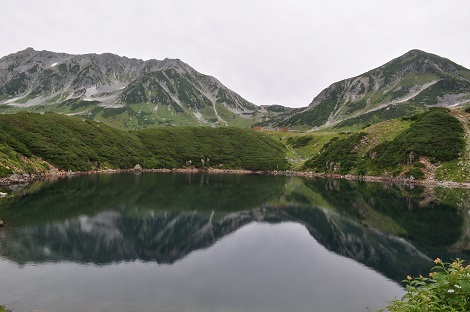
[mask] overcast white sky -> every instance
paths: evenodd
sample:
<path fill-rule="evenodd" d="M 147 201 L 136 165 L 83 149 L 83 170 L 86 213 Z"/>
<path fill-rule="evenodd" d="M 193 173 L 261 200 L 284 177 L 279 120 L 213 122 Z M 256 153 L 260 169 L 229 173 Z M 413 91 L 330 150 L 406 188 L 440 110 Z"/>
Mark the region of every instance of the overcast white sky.
<path fill-rule="evenodd" d="M 132 0 L 1 0 L 0 5 L 0 57 L 28 48 L 77 54 L 111 52 L 119 55 L 143 59 L 179 58 L 201 72 L 214 76 L 231 89 L 258 105 L 277 104 L 294 107 L 307 106 L 320 91 L 334 82 L 360 74 L 416 48 L 446 57 L 470 69 L 470 0 L 397 0 L 393 1 L 365 0 L 348 1 L 330 0 L 326 1 L 308 0 Z"/>

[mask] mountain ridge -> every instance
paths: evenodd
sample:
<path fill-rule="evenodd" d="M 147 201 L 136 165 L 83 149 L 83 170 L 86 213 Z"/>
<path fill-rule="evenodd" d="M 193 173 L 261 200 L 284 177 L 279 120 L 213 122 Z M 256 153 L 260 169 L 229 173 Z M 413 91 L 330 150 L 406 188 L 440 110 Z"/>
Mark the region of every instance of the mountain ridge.
<path fill-rule="evenodd" d="M 286 114 L 282 114 L 273 120 L 266 122 L 274 126 L 313 128 L 313 129 L 336 125 L 349 119 L 354 119 L 363 125 L 373 121 L 375 114 L 376 122 L 402 116 L 415 112 L 429 106 L 443 106 L 450 107 L 470 103 L 470 70 L 445 58 L 419 50 L 414 49 L 376 68 L 357 76 L 342 80 L 334 83 L 320 92 L 307 107 L 297 109 Z M 364 121 L 356 118 L 367 114 L 371 115 Z M 387 110 L 397 111 L 387 114 Z"/>
<path fill-rule="evenodd" d="M 109 53 L 76 55 L 46 51 L 36 51 L 30 47 L 22 51 L 0 58 L 0 103 L 5 108 L 25 109 L 48 110 L 69 114 L 86 116 L 91 119 L 108 120 L 108 117 L 121 117 L 121 123 L 110 121 L 118 126 L 125 126 L 125 122 L 129 123 L 128 127 L 142 127 L 148 124 L 173 125 L 244 125 L 253 115 L 257 107 L 226 87 L 216 78 L 202 74 L 179 59 L 149 60 L 130 59 Z M 184 120 L 178 120 L 177 115 L 182 115 Z M 132 122 L 133 116 L 138 122 Z"/>
<path fill-rule="evenodd" d="M 98 54 L 92 53 L 80 55 L 28 49 L 0 58 L 0 113 L 13 113 L 22 110 L 37 112 L 52 111 L 107 123 L 120 128 L 139 128 L 162 125 L 177 125 L 234 126 L 247 127 L 255 125 L 272 128 L 281 127 L 302 130 L 312 130 L 332 127 L 337 128 L 352 127 L 358 128 L 369 124 L 417 113 L 431 106 L 455 107 L 470 103 L 470 70 L 450 60 L 437 55 L 414 49 L 378 67 L 356 76 L 333 83 L 316 95 L 307 107 L 290 108 L 279 105 L 255 105 L 228 88 L 215 78 L 201 73 L 179 59 L 144 60 L 107 53 Z"/>

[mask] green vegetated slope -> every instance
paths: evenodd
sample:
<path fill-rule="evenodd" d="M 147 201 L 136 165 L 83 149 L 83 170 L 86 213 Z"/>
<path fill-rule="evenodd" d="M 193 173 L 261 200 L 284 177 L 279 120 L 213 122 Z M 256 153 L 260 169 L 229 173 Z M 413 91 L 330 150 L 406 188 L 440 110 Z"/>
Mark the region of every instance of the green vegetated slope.
<path fill-rule="evenodd" d="M 266 170 L 285 170 L 291 168 L 298 170 L 344 174 L 401 176 L 417 178 L 434 177 L 439 180 L 466 182 L 469 177 L 465 167 L 469 154 L 464 134 L 468 129 L 468 113 L 460 110 L 451 111 L 445 108 L 433 108 L 423 113 L 366 126 L 358 131 L 296 133 L 276 132 L 259 132 L 246 129 L 227 127 L 214 128 L 206 127 L 160 127 L 126 131 L 95 122 L 52 113 L 41 114 L 23 113 L 0 116 L 0 176 L 26 172 L 43 172 L 55 167 L 62 170 L 82 171 L 111 168 L 131 168 L 138 164 L 145 168 L 212 168 Z"/>
<path fill-rule="evenodd" d="M 329 142 L 332 138 L 339 137 L 346 137 L 347 133 L 318 131 L 316 132 L 307 132 L 303 133 L 297 132 L 265 132 L 266 135 L 283 144 L 286 148 L 286 156 L 291 165 L 294 170 L 301 170 L 304 163 L 314 155 L 316 155 L 322 150 L 323 146 Z"/>
<path fill-rule="evenodd" d="M 462 111 L 460 110 L 455 110 L 451 113 L 461 122 L 464 127 L 466 133 L 465 138 L 466 142 L 464 150 L 461 157 L 448 162 L 443 163 L 440 167 L 436 169 L 436 178 L 440 180 L 445 180 L 460 181 L 462 182 L 470 180 L 470 114 L 470 106 Z"/>
<path fill-rule="evenodd" d="M 376 175 L 385 175 L 424 178 L 424 171 L 427 161 L 423 161 L 423 157 L 436 165 L 442 162 L 453 161 L 461 157 L 465 147 L 464 134 L 464 129 L 458 119 L 451 115 L 449 110 L 444 108 L 433 108 L 424 113 L 401 119 L 403 131 L 395 136 L 391 135 L 388 140 L 384 139 L 385 129 L 381 129 L 381 133 L 374 131 L 367 131 L 367 128 L 362 131 L 353 133 L 343 138 L 335 137 L 325 144 L 321 152 L 313 157 L 304 164 L 302 169 L 343 174 Z M 395 132 L 391 126 L 389 132 Z M 395 129 L 400 126 L 396 124 Z M 374 143 L 373 139 L 379 141 Z"/>
<path fill-rule="evenodd" d="M 0 305 L 0 312 L 10 312 L 10 310 L 9 310 L 4 306 Z"/>
<path fill-rule="evenodd" d="M 133 131 L 125 131 L 99 123 L 51 113 L 41 114 L 20 113 L 0 115 L 0 175 L 5 176 L 12 173 L 44 171 L 53 166 L 63 170 L 79 171 L 110 168 L 131 168 L 137 164 L 147 168 L 216 167 L 234 169 L 269 170 L 284 170 L 289 167 L 285 157 L 285 149 L 281 144 L 259 133 L 246 129 L 227 127 L 221 128 L 199 127 L 173 127 L 145 129 Z"/>

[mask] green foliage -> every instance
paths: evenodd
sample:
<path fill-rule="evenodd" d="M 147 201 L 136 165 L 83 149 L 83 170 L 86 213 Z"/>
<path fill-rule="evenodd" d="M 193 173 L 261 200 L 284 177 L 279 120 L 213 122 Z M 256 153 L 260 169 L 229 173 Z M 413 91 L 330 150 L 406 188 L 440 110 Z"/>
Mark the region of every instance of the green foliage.
<path fill-rule="evenodd" d="M 331 139 L 329 143 L 325 144 L 324 148 L 320 155 L 316 156 L 309 160 L 304 165 L 304 169 L 315 169 L 315 171 L 341 173 L 339 174 L 347 173 L 357 165 L 358 161 L 358 154 L 354 147 L 358 146 L 362 138 L 366 136 L 364 132 L 352 134 L 348 137 L 341 139 L 336 138 Z"/>
<path fill-rule="evenodd" d="M 444 263 L 438 258 L 434 261 L 436 265 L 430 274 L 429 278 L 421 276 L 413 278 L 409 276 L 404 280 L 407 292 L 401 300 L 393 300 L 387 310 L 392 312 L 433 311 L 470 311 L 470 266 L 465 266 L 463 260 L 457 259 L 451 263 Z"/>
<path fill-rule="evenodd" d="M 74 98 L 72 99 L 66 100 L 62 102 L 57 106 L 58 108 L 65 107 L 70 107 L 71 112 L 72 111 L 76 111 L 74 110 L 95 106 L 101 102 L 97 101 L 84 101 L 79 98 Z"/>
<path fill-rule="evenodd" d="M 334 129 L 351 128 L 358 129 L 368 124 L 374 124 L 382 121 L 389 120 L 412 114 L 416 112 L 419 108 L 415 105 L 406 103 L 402 103 L 404 104 L 390 106 L 383 108 L 355 117 L 347 119 L 341 122 L 334 126 Z"/>
<path fill-rule="evenodd" d="M 443 96 L 447 94 L 458 94 L 467 92 L 470 88 L 470 82 L 463 80 L 459 80 L 448 78 L 439 81 L 421 92 L 415 97 L 411 101 L 418 103 L 424 103 L 428 105 L 433 105 L 438 103 L 438 98 Z"/>
<path fill-rule="evenodd" d="M 464 110 L 465 112 L 470 113 L 470 106 L 467 106 Z"/>
<path fill-rule="evenodd" d="M 371 129 L 367 128 L 366 132 L 356 133 L 347 138 L 340 139 L 336 141 L 332 140 L 323 146 L 323 150 L 305 163 L 303 169 L 312 169 L 322 172 L 331 172 L 343 174 L 349 173 L 361 175 L 371 174 L 372 175 L 391 174 L 395 176 L 403 173 L 403 177 L 411 177 L 422 180 L 425 176 L 422 170 L 425 166 L 417 160 L 421 157 L 427 157 L 433 162 L 443 162 L 457 159 L 461 154 L 465 145 L 464 138 L 464 129 L 459 120 L 451 115 L 448 109 L 442 108 L 433 108 L 423 113 L 405 118 L 409 128 L 398 125 L 394 123 L 396 127 L 402 128 L 401 132 L 388 129 L 374 125 Z M 374 132 L 381 130 L 380 137 Z M 414 166 L 408 169 L 408 165 Z"/>
<path fill-rule="evenodd" d="M 127 109 L 126 107 L 122 107 L 114 108 L 110 107 L 108 108 L 104 108 L 101 116 L 104 118 L 108 118 L 113 117 L 124 113 L 128 110 Z"/>
<path fill-rule="evenodd" d="M 354 101 L 351 102 L 347 104 L 346 109 L 346 113 L 349 114 L 354 113 L 352 112 L 358 111 L 365 108 L 367 106 L 367 102 L 366 99 L 362 98 L 362 99 Z"/>
<path fill-rule="evenodd" d="M 311 109 L 295 114 L 291 117 L 282 121 L 277 124 L 279 126 L 284 126 L 289 127 L 297 125 L 307 125 L 310 127 L 323 125 L 328 119 L 330 115 L 334 110 L 337 104 L 340 99 L 340 94 L 341 90 L 338 86 L 329 93 L 327 98 Z"/>
<path fill-rule="evenodd" d="M 416 118 L 419 119 L 407 130 L 398 136 L 392 141 L 385 142 L 372 149 L 371 154 L 378 155 L 374 158 L 373 163 L 380 167 L 390 168 L 417 159 L 421 156 L 429 157 L 433 161 L 448 161 L 457 158 L 464 148 L 464 141 L 463 136 L 464 130 L 460 122 L 454 117 L 450 115 L 448 110 L 443 108 L 434 108 Z"/>
<path fill-rule="evenodd" d="M 0 306 L 0 312 L 12 312 L 5 307 L 6 306 L 1 305 Z"/>
<path fill-rule="evenodd" d="M 253 170 L 284 170 L 289 167 L 283 156 L 285 152 L 284 147 L 279 143 L 252 130 L 229 127 L 220 128 L 198 127 L 168 127 L 166 128 L 156 128 L 142 129 L 135 132 L 141 141 L 146 143 L 146 147 L 159 163 L 155 165 L 168 168 L 172 168 L 188 166 L 201 167 L 243 168 Z"/>
<path fill-rule="evenodd" d="M 286 142 L 294 148 L 298 148 L 303 147 L 309 144 L 309 142 L 314 138 L 311 136 L 303 136 L 299 137 L 289 137 Z"/>
<path fill-rule="evenodd" d="M 408 170 L 404 173 L 404 175 L 406 178 L 410 178 L 412 177 L 416 179 L 424 179 L 425 177 L 425 176 L 422 170 L 418 168 L 412 168 Z"/>
<path fill-rule="evenodd" d="M 28 78 L 26 74 L 23 72 L 18 75 L 14 77 L 3 86 L 0 90 L 0 94 L 14 95 L 24 93 L 27 89 Z"/>
<path fill-rule="evenodd" d="M 141 103 L 149 101 L 146 95 L 146 91 L 144 87 L 140 81 L 136 81 L 126 87 L 125 91 L 121 98 L 124 102 L 129 103 Z"/>
<path fill-rule="evenodd" d="M 18 113 L 19 114 L 0 115 L 0 141 L 10 149 L 27 157 L 37 156 L 62 170 L 84 171 L 107 168 L 133 168 L 135 164 L 141 164 L 146 168 L 217 167 L 232 169 L 267 170 L 288 170 L 288 164 L 285 158 L 285 148 L 279 143 L 257 132 L 247 129 L 231 128 L 181 127 L 152 128 L 128 132 L 113 128 L 103 124 L 51 113 L 42 114 Z M 4 166 L 0 174 L 8 174 Z"/>
<path fill-rule="evenodd" d="M 289 108 L 281 105 L 272 105 L 266 108 L 268 109 L 265 109 L 269 112 L 280 113 L 284 112 L 289 111 Z"/>
<path fill-rule="evenodd" d="M 14 173 L 22 174 L 23 173 L 28 173 L 43 172 L 49 169 L 45 163 L 39 160 L 35 157 L 27 158 L 23 157 L 9 146 L 3 143 L 0 143 L 0 177 L 5 177 L 10 175 Z"/>

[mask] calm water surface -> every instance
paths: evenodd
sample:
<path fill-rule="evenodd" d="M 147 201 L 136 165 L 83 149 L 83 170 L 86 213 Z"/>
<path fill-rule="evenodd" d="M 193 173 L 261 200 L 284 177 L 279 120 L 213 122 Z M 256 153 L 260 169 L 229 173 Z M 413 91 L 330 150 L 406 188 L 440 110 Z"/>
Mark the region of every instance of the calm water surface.
<path fill-rule="evenodd" d="M 0 217 L 9 225 L 0 230 L 0 302 L 15 311 L 313 311 L 366 311 L 366 307 L 379 310 L 388 301 L 405 293 L 399 282 L 407 275 L 426 274 L 437 256 L 447 260 L 454 257 L 468 258 L 470 230 L 467 202 L 470 193 L 464 190 L 434 190 L 332 180 L 248 175 L 164 174 L 110 174 L 83 176 L 38 182 L 11 193 L 16 195 L 0 201 Z"/>

